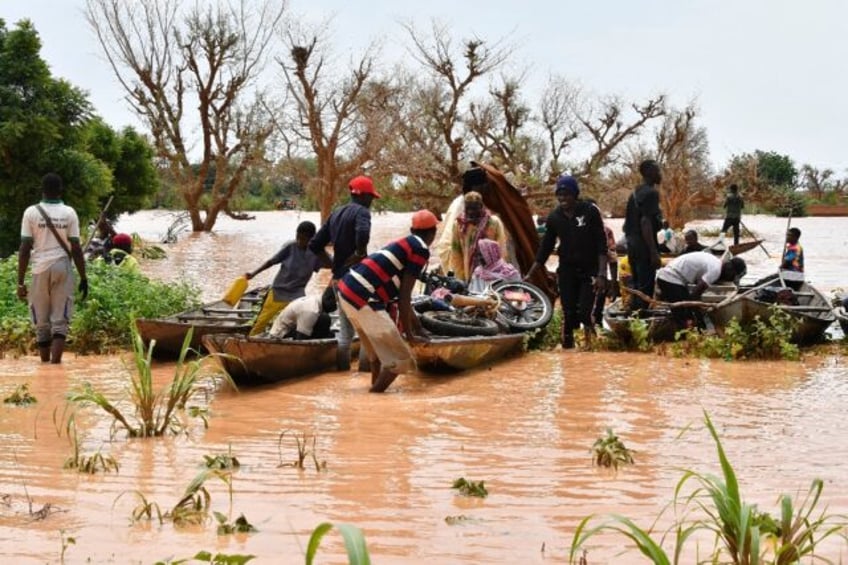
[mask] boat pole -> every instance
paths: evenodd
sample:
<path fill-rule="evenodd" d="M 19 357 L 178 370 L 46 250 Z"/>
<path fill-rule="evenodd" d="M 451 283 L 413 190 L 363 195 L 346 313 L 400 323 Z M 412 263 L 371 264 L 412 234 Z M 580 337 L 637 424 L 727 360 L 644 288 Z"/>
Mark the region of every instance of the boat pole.
<path fill-rule="evenodd" d="M 756 240 L 757 236 L 740 220 L 740 224 L 750 236 Z M 759 247 L 764 251 L 767 256 L 767 257 L 771 258 L 770 254 L 763 244 L 760 240 Z"/>

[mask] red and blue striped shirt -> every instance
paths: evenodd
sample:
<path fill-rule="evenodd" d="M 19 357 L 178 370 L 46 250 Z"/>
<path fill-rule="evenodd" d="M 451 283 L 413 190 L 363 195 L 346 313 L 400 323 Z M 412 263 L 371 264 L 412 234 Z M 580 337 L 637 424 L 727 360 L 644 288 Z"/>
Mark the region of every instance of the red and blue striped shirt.
<path fill-rule="evenodd" d="M 429 261 L 430 253 L 427 245 L 422 239 L 414 235 L 410 235 L 390 243 L 380 250 L 368 256 L 352 267 L 339 281 L 339 291 L 343 298 L 358 309 L 368 305 L 375 309 L 384 309 L 386 305 L 398 298 L 401 278 L 406 273 L 417 277 Z"/>

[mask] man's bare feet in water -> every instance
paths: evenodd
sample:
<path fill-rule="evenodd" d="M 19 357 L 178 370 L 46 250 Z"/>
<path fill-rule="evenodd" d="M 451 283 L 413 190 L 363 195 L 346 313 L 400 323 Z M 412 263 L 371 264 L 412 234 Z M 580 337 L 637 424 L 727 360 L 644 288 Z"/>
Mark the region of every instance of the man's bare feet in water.
<path fill-rule="evenodd" d="M 369 391 L 375 393 L 383 393 L 394 381 L 397 377 L 399 375 L 393 372 L 383 369 L 376 378 L 372 377 L 372 385 Z"/>

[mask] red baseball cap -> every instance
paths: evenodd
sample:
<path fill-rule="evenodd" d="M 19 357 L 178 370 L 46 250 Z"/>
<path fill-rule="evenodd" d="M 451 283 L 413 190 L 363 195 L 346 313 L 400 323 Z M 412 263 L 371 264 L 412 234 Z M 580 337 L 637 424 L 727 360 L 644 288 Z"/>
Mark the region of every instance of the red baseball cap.
<path fill-rule="evenodd" d="M 438 224 L 438 220 L 434 213 L 426 209 L 415 212 L 412 216 L 412 229 L 423 230 L 434 228 Z"/>
<path fill-rule="evenodd" d="M 363 194 L 369 194 L 374 196 L 372 197 L 379 199 L 380 195 L 375 191 L 372 179 L 364 175 L 360 175 L 352 179 L 349 183 L 349 189 L 351 193 L 356 195 Z"/>

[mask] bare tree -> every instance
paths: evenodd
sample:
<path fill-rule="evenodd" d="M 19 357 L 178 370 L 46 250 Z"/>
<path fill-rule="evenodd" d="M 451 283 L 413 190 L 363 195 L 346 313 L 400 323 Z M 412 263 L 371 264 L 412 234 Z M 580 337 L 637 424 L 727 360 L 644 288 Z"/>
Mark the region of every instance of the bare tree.
<path fill-rule="evenodd" d="M 543 90 L 540 103 L 540 113 L 539 120 L 543 128 L 550 159 L 544 172 L 548 180 L 556 177 L 561 170 L 561 162 L 563 154 L 580 135 L 583 127 L 578 117 L 582 112 L 580 107 L 583 97 L 579 88 L 562 77 L 552 76 Z"/>
<path fill-rule="evenodd" d="M 663 176 L 662 188 L 660 192 L 664 216 L 672 228 L 682 228 L 688 220 L 694 216 L 696 209 L 715 205 L 717 192 L 711 180 L 708 145 L 706 130 L 696 125 L 697 112 L 694 106 L 690 106 L 681 111 L 670 111 L 665 117 L 656 135 L 656 148 L 654 154 L 657 160 L 662 164 Z"/>
<path fill-rule="evenodd" d="M 375 73 L 376 47 L 372 45 L 344 71 L 333 68 L 325 45 L 328 34 L 326 26 L 304 31 L 291 26 L 284 35 L 284 42 L 288 51 L 288 58 L 276 58 L 285 79 L 287 96 L 277 113 L 276 120 L 278 134 L 284 137 L 290 155 L 294 146 L 299 153 L 305 150 L 314 155 L 317 165 L 316 174 L 306 184 L 318 203 L 322 219 L 326 219 L 337 201 L 344 180 L 358 172 L 362 164 L 370 159 L 379 147 L 377 128 L 369 129 L 368 125 L 378 122 L 371 111 L 380 106 L 382 98 L 391 96 L 391 89 L 383 89 L 383 85 L 371 82 Z"/>
<path fill-rule="evenodd" d="M 543 160 L 544 148 L 530 128 L 533 117 L 531 109 L 521 95 L 521 86 L 525 76 L 512 77 L 502 76 L 500 84 L 489 88 L 489 98 L 470 103 L 467 125 L 470 134 L 479 148 L 479 154 L 500 169 L 523 177 L 539 169 Z"/>
<path fill-rule="evenodd" d="M 804 164 L 801 168 L 800 172 L 801 176 L 801 183 L 811 198 L 820 201 L 824 199 L 828 193 L 832 193 L 840 197 L 845 191 L 848 184 L 848 179 L 836 179 L 834 170 L 827 168 L 821 170 L 809 164 Z"/>
<path fill-rule="evenodd" d="M 211 231 L 221 211 L 240 218 L 229 209 L 230 201 L 243 184 L 244 173 L 263 153 L 271 128 L 258 102 L 243 102 L 265 63 L 275 30 L 283 15 L 286 3 L 267 0 L 254 9 L 246 0 L 218 3 L 208 6 L 198 3 L 184 10 L 179 0 L 87 0 L 86 16 L 134 112 L 147 124 L 160 162 L 166 164 L 181 190 L 194 231 Z"/>
<path fill-rule="evenodd" d="M 406 110 L 415 120 L 406 122 L 406 130 L 402 134 L 407 143 L 405 150 L 409 156 L 416 156 L 408 162 L 421 165 L 419 169 L 409 169 L 406 173 L 410 178 L 426 179 L 430 185 L 442 190 L 456 183 L 464 169 L 461 165 L 463 158 L 477 157 L 467 155 L 470 136 L 462 120 L 467 109 L 465 104 L 473 84 L 503 65 L 511 54 L 512 48 L 501 41 L 490 43 L 478 38 L 465 39 L 458 49 L 448 28 L 433 20 L 429 34 L 420 33 L 409 23 L 403 25 L 411 41 L 410 53 L 430 77 L 425 80 L 420 78 L 409 83 L 414 89 L 408 92 L 410 103 Z M 446 200 L 451 194 L 429 195 L 435 198 L 442 197 Z"/>

